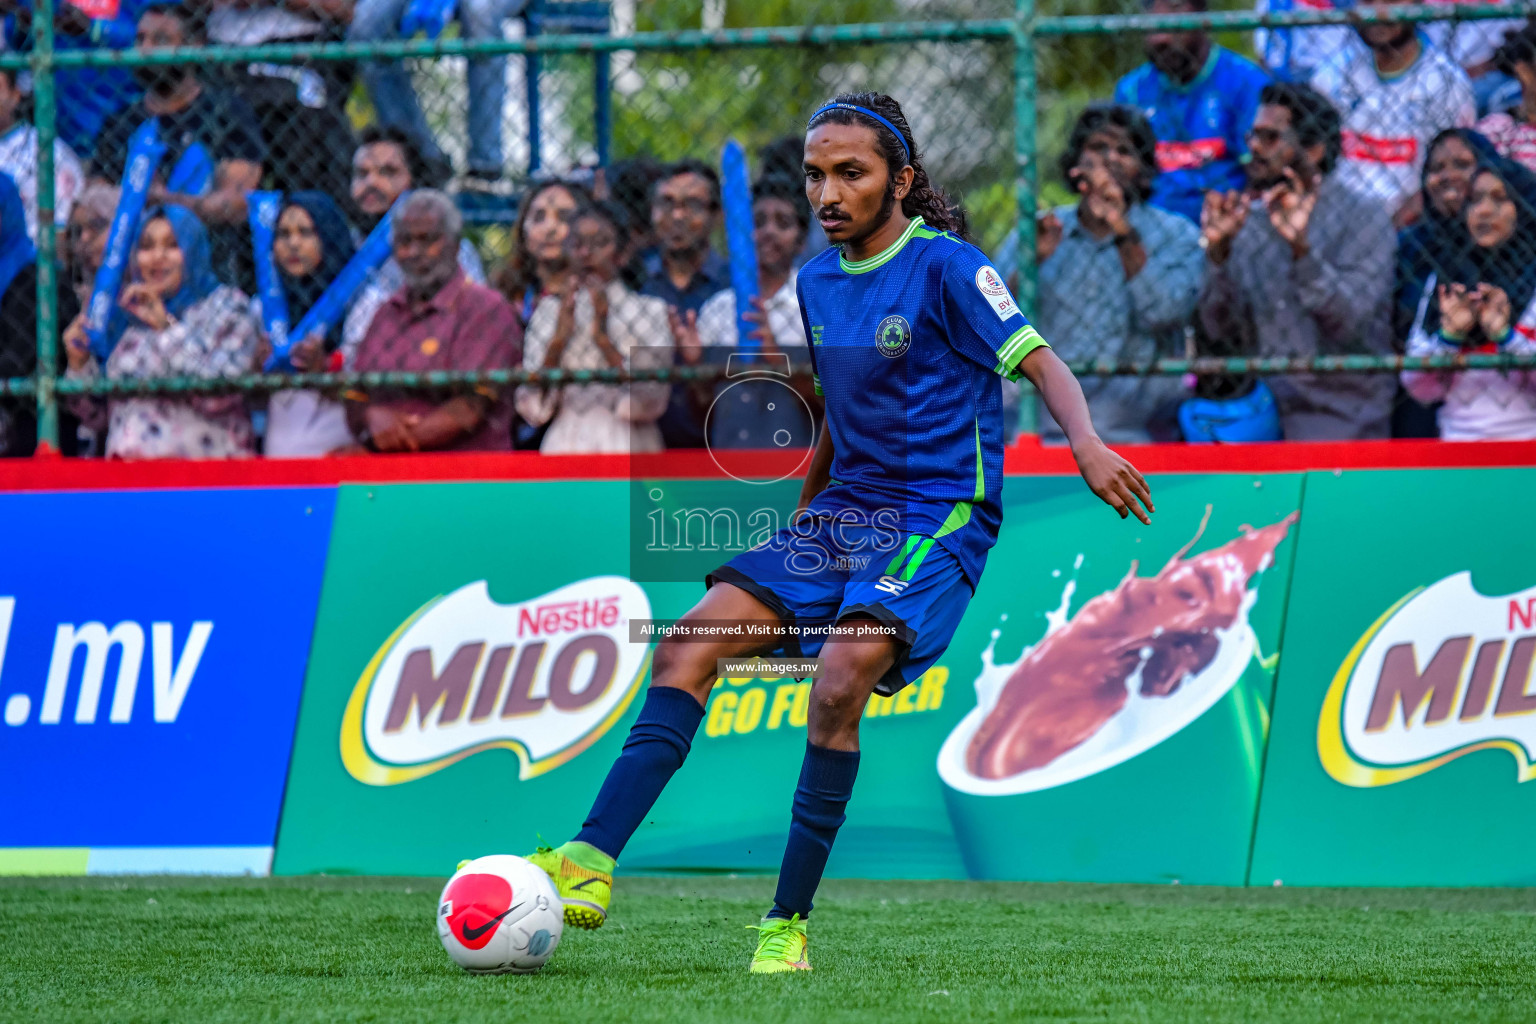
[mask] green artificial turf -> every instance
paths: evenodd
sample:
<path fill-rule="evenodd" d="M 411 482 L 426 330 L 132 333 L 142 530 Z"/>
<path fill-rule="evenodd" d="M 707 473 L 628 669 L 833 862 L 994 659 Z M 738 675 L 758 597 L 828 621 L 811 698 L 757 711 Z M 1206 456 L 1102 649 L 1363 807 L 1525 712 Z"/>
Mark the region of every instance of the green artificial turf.
<path fill-rule="evenodd" d="M 536 976 L 468 976 L 451 965 L 437 942 L 433 914 L 441 880 L 333 878 L 254 880 L 164 879 L 0 879 L 0 1021 L 539 1021 L 967 1022 L 981 1020 L 1124 1021 L 1532 1021 L 1536 1011 L 1536 890 L 1261 890 L 944 882 L 827 882 L 811 928 L 813 974 L 752 977 L 744 972 L 755 935 L 746 930 L 770 900 L 771 879 L 621 878 L 614 915 L 599 933 L 567 931 L 550 965 Z"/>

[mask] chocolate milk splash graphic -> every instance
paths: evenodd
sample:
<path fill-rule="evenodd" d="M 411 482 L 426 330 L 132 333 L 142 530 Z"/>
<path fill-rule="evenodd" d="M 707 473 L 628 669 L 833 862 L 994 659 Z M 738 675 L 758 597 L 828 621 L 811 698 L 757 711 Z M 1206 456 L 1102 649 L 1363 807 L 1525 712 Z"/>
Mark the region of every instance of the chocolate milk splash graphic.
<path fill-rule="evenodd" d="M 1242 537 L 1192 558 L 1183 558 L 1203 533 L 1211 512 L 1209 505 L 1196 535 L 1153 578 L 1136 577 L 1136 561 L 1117 587 L 1090 600 L 1064 626 L 1049 633 L 1013 670 L 965 750 L 965 768 L 978 779 L 1001 780 L 1045 766 L 1087 741 L 1126 706 L 1133 685 L 1142 697 L 1167 697 L 1210 665 L 1217 654 L 1223 631 L 1230 630 L 1243 610 L 1249 579 L 1272 564 L 1274 552 L 1299 514 L 1260 529 L 1244 526 Z"/>

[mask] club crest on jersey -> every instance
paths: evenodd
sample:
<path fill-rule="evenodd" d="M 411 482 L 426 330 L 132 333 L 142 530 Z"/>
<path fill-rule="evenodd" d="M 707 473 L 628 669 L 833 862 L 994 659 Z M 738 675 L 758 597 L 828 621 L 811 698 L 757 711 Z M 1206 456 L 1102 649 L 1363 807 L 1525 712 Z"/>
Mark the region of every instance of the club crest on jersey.
<path fill-rule="evenodd" d="M 878 351 L 887 358 L 896 358 L 906 353 L 910 347 L 912 334 L 909 322 L 902 316 L 893 314 L 882 320 L 876 330 L 875 341 Z"/>

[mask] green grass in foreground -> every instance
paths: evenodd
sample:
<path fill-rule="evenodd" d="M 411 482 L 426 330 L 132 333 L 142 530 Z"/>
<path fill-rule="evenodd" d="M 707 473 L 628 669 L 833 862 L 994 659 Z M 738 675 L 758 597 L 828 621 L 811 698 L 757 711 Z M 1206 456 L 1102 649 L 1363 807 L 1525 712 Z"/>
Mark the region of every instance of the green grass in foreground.
<path fill-rule="evenodd" d="M 1536 890 L 1246 890 L 983 883 L 828 882 L 812 924 L 812 975 L 750 977 L 744 972 L 754 936 L 747 931 L 772 895 L 770 878 L 621 878 L 613 918 L 596 934 L 568 930 L 550 966 L 533 976 L 470 977 L 451 966 L 436 939 L 433 910 L 442 879 L 316 879 L 236 880 L 144 879 L 0 879 L 0 1021 L 760 1021 L 764 1022 L 1045 1020 L 1060 1021 L 1530 1021 L 1536 1018 Z"/>

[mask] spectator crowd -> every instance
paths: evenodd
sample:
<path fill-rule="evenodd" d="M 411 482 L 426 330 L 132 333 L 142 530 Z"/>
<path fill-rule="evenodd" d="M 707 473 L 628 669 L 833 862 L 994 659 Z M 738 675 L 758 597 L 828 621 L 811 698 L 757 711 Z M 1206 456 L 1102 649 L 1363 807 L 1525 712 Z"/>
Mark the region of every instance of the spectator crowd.
<path fill-rule="evenodd" d="M 60 405 L 65 454 L 136 458 L 297 457 L 349 452 L 528 449 L 554 453 L 773 447 L 781 437 L 808 437 L 819 410 L 796 293 L 797 268 L 825 246 L 804 195 L 797 136 L 765 148 L 750 192 L 759 298 L 738 311 L 728 261 L 715 246 L 723 224 L 720 178 L 708 163 L 631 158 L 579 179 L 541 178 L 518 197 L 507 259 L 487 268 L 446 185 L 453 170 L 399 61 L 360 65 L 376 121 L 357 131 L 344 106 L 355 85 L 345 62 L 72 68 L 59 72 L 54 224 L 37 220 L 37 144 L 25 74 L 0 70 L 0 378 L 34 373 L 38 231 L 58 232 L 60 364 L 68 380 L 235 377 L 259 371 L 633 370 L 724 365 L 746 348 L 785 376 L 771 387 L 737 383 L 582 382 L 451 391 L 389 389 L 69 398 Z M 1536 353 L 1536 20 L 1284 29 L 1258 33 L 1254 62 L 1197 31 L 1148 33 L 1145 61 L 1075 119 L 1059 167 L 1074 202 L 1042 212 L 1037 224 L 1038 328 L 1062 358 L 1144 363 L 1166 357 Z M 1109 442 L 1536 438 L 1536 370 L 1083 378 L 1096 427 Z M 389 39 L 424 9 L 419 0 L 120 0 L 112 7 L 61 5 L 55 26 L 61 48 Z M 503 195 L 504 57 L 468 60 L 469 147 L 456 191 Z M 0 455 L 30 455 L 37 444 L 31 399 L 0 399 Z M 496 37 L 520 0 L 465 0 L 456 13 L 468 38 Z M 27 45 L 31 8 L 0 2 L 10 46 Z M 1153 13 L 1202 11 L 1205 0 L 1151 0 Z M 146 181 L 130 170 L 152 142 L 159 169 Z M 1042 409 L 1046 442 L 1063 439 Z M 117 220 L 133 233 L 108 246 Z"/>

